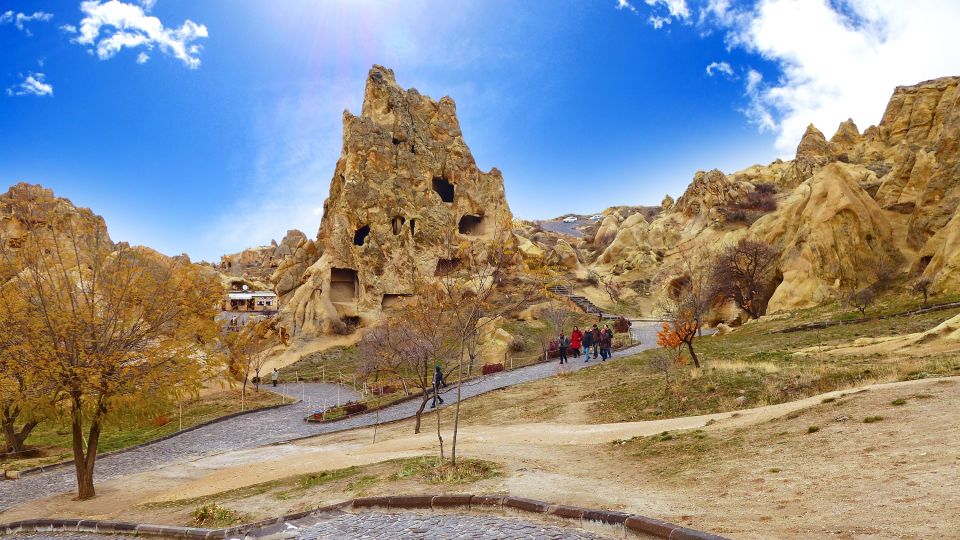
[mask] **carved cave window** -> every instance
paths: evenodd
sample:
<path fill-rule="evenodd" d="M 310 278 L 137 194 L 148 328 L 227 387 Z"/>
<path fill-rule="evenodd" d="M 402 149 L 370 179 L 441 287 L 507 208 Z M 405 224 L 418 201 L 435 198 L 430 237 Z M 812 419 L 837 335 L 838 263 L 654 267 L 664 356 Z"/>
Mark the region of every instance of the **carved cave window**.
<path fill-rule="evenodd" d="M 454 200 L 454 186 L 450 183 L 448 179 L 441 177 L 434 177 L 432 181 L 432 188 L 441 198 L 444 203 L 452 203 Z"/>

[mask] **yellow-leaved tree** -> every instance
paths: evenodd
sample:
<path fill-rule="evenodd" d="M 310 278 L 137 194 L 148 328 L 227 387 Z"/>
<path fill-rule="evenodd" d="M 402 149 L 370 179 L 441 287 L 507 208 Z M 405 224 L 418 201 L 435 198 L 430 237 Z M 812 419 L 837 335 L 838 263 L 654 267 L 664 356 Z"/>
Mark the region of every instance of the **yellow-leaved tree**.
<path fill-rule="evenodd" d="M 116 413 L 161 405 L 184 395 L 197 394 L 205 379 L 220 371 L 211 352 L 219 336 L 215 319 L 222 290 L 219 280 L 192 264 L 185 256 L 170 258 L 149 249 L 111 242 L 102 219 L 88 212 L 65 217 L 56 213 L 51 205 L 39 200 L 26 200 L 15 210 L 24 226 L 15 242 L 0 242 L 5 267 L 15 269 L 4 286 L 4 297 L 22 299 L 23 309 L 5 308 L 2 331 L 14 330 L 21 333 L 15 349 L 36 383 L 47 390 L 47 398 L 69 417 L 79 500 L 94 497 L 94 473 L 99 439 L 106 422 Z"/>

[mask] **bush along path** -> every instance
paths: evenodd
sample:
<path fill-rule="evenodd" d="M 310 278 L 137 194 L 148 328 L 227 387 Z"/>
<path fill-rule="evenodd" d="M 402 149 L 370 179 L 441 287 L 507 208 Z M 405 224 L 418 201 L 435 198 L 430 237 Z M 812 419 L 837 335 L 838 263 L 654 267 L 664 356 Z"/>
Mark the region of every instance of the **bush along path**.
<path fill-rule="evenodd" d="M 106 456 L 98 460 L 95 475 L 97 481 L 153 469 L 170 463 L 193 460 L 197 457 L 285 442 L 323 434 L 370 426 L 377 422 L 377 414 L 373 412 L 359 414 L 331 423 L 310 423 L 303 420 L 310 413 L 337 402 L 337 384 L 302 383 L 286 385 L 286 394 L 298 398 L 302 395 L 307 401 L 280 408 L 256 412 L 219 422 L 126 452 Z M 74 472 L 69 466 L 25 476 L 18 481 L 0 481 L 0 511 L 33 500 L 73 490 L 75 486 Z M 461 396 L 466 399 L 492 391 L 549 377 L 558 374 L 559 366 L 556 360 L 484 376 L 464 384 Z M 379 424 L 413 417 L 420 404 L 417 400 L 409 400 L 379 410 Z M 656 347 L 656 332 L 660 326 L 652 324 L 639 330 L 641 343 L 615 353 L 613 360 Z M 577 371 L 597 364 L 574 360 L 564 367 L 564 371 Z M 348 387 L 340 386 L 340 403 L 360 397 Z M 453 396 L 457 388 L 452 385 L 440 394 Z M 446 407 L 455 401 L 448 397 Z"/>

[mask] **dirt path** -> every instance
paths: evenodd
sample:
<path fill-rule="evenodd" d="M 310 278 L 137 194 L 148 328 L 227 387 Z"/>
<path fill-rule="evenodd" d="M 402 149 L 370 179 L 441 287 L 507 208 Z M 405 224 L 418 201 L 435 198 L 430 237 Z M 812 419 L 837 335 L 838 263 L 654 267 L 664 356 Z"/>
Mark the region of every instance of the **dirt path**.
<path fill-rule="evenodd" d="M 828 535 L 839 538 L 948 536 L 960 526 L 960 519 L 953 510 L 960 504 L 960 386 L 954 378 L 871 385 L 860 389 L 833 392 L 795 402 L 727 413 L 653 421 L 594 425 L 573 424 L 469 425 L 461 429 L 460 454 L 503 463 L 504 475 L 463 489 L 475 492 L 504 492 L 557 502 L 618 509 L 658 517 L 740 538 L 808 538 Z M 145 510 L 134 505 L 208 495 L 291 475 L 381 462 L 390 459 L 436 453 L 436 433 L 411 434 L 406 424 L 381 427 L 374 445 L 370 428 L 323 436 L 294 443 L 224 453 L 104 482 L 96 500 L 80 503 L 59 496 L 3 513 L 2 520 L 41 516 L 73 516 L 107 519 L 138 515 L 162 521 L 163 510 Z M 320 505 L 352 497 L 353 493 L 319 490 L 296 504 Z M 287 501 L 251 499 L 246 506 L 273 515 L 292 508 Z M 610 443 L 666 432 L 680 434 L 648 447 L 653 437 L 616 444 Z M 862 419 L 882 412 L 883 420 L 866 424 Z M 390 494 L 391 484 L 377 485 L 377 494 Z M 890 404 L 904 398 L 902 407 Z"/>
<path fill-rule="evenodd" d="M 98 482 L 109 479 L 167 465 L 188 462 L 210 454 L 220 454 L 234 450 L 239 451 L 310 436 L 349 430 L 413 417 L 420 404 L 415 400 L 402 402 L 375 413 L 366 413 L 332 423 L 307 423 L 302 420 L 310 413 L 334 403 L 339 394 L 340 402 L 357 398 L 356 394 L 342 386 L 337 394 L 337 385 L 306 384 L 312 390 L 307 402 L 242 416 L 220 422 L 144 447 L 98 460 L 96 472 Z M 0 509 L 8 509 L 33 500 L 73 489 L 73 474 L 69 468 L 61 468 L 23 478 L 15 482 L 0 482 Z M 524 367 L 471 380 L 463 386 L 463 398 L 468 399 L 492 391 L 554 376 L 561 371 L 558 362 L 548 362 Z M 655 339 L 649 337 L 636 346 L 617 352 L 611 361 L 654 347 Z M 575 361 L 563 367 L 564 372 L 576 371 L 595 365 L 599 361 Z M 287 394 L 307 396 L 299 384 L 285 386 Z M 456 387 L 451 386 L 442 394 L 449 404 Z"/>

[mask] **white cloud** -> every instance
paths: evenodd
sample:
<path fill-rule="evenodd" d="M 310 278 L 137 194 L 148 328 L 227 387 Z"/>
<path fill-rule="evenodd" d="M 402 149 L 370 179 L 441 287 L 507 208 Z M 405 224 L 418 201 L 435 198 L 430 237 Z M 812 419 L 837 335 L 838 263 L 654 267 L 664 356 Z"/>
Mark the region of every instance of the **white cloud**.
<path fill-rule="evenodd" d="M 145 64 L 150 58 L 150 57 L 147 53 L 143 52 L 141 52 L 140 54 L 139 52 L 136 62 L 139 64 Z"/>
<path fill-rule="evenodd" d="M 124 48 L 137 48 L 142 47 L 151 50 L 156 47 L 182 61 L 192 70 L 200 66 L 200 45 L 191 43 L 199 39 L 209 37 L 206 26 L 187 20 L 178 28 L 168 28 L 156 17 L 147 15 L 140 6 L 113 0 L 104 2 L 100 0 L 89 0 L 81 3 L 81 10 L 84 14 L 79 30 L 80 34 L 75 41 L 83 45 L 95 46 L 96 52 L 100 59 L 108 59 Z"/>
<path fill-rule="evenodd" d="M 764 105 L 760 90 L 763 79 L 762 74 L 751 68 L 747 73 L 745 88 L 746 94 L 748 98 L 748 105 L 742 111 L 752 123 L 758 126 L 761 132 L 774 131 L 777 129 L 777 123 L 774 119 L 773 115 L 766 105 Z"/>
<path fill-rule="evenodd" d="M 155 5 L 157 1 L 158 0 L 138 0 L 138 1 L 146 12 L 148 12 L 152 10 L 152 9 Z"/>
<path fill-rule="evenodd" d="M 661 29 L 664 25 L 669 24 L 673 21 L 670 17 L 650 16 L 648 22 L 656 29 Z"/>
<path fill-rule="evenodd" d="M 660 6 L 666 7 L 670 16 L 674 18 L 685 19 L 690 19 L 690 11 L 685 0 L 644 0 L 648 5 L 653 7 Z"/>
<path fill-rule="evenodd" d="M 728 32 L 727 39 L 729 46 L 742 48 L 775 63 L 782 73 L 775 82 L 765 83 L 757 71 L 747 73 L 745 92 L 750 104 L 743 111 L 756 124 L 777 134 L 776 148 L 784 156 L 791 156 L 807 125 L 813 122 L 829 137 L 842 120 L 853 118 L 861 128 L 878 122 L 895 87 L 960 73 L 960 54 L 956 54 L 956 24 L 960 19 L 960 3 L 955 0 L 915 0 L 911 2 L 888 2 L 880 0 L 845 0 L 840 12 L 830 0 L 762 0 L 753 10 L 736 12 L 723 2 L 713 1 L 716 11 L 710 21 Z"/>
<path fill-rule="evenodd" d="M 69 24 L 64 24 L 59 27 L 60 30 L 66 33 L 71 34 L 76 34 L 77 32 L 77 27 L 73 25 Z"/>
<path fill-rule="evenodd" d="M 27 23 L 34 21 L 39 21 L 43 22 L 48 21 L 53 17 L 53 14 L 45 12 L 39 11 L 29 15 L 20 12 L 6 11 L 0 15 L 0 26 L 12 23 L 19 30 L 32 37 L 32 33 L 27 26 Z"/>
<path fill-rule="evenodd" d="M 342 115 L 345 108 L 359 114 L 363 92 L 357 92 L 360 80 L 326 79 L 285 94 L 272 104 L 266 104 L 254 114 L 254 123 L 250 130 L 257 139 L 257 148 L 248 167 L 251 176 L 243 181 L 242 194 L 233 201 L 225 203 L 208 226 L 207 244 L 221 253 L 231 253 L 252 245 L 268 245 L 271 239 L 280 239 L 288 229 L 296 228 L 315 239 L 323 213 L 323 204 L 329 193 L 330 181 L 342 148 Z M 257 219 L 237 219 L 247 215 L 255 215 Z M 217 258 L 216 251 L 206 257 Z"/>
<path fill-rule="evenodd" d="M 707 75 L 713 77 L 717 72 L 722 73 L 728 76 L 733 76 L 734 72 L 731 66 L 728 62 L 724 61 L 718 62 L 714 61 L 706 67 L 706 71 Z"/>
<path fill-rule="evenodd" d="M 637 8 L 631 4 L 628 0 L 618 0 L 616 8 L 619 10 L 627 10 L 635 14 L 639 14 Z"/>
<path fill-rule="evenodd" d="M 27 95 L 44 96 L 53 96 L 53 86 L 44 82 L 45 76 L 43 73 L 29 73 L 20 84 L 6 90 L 7 94 L 11 96 L 23 96 Z"/>

